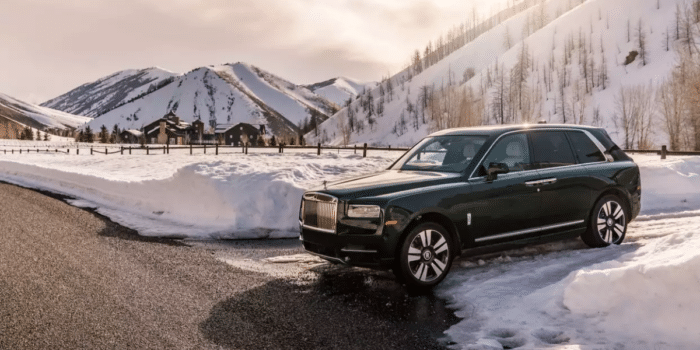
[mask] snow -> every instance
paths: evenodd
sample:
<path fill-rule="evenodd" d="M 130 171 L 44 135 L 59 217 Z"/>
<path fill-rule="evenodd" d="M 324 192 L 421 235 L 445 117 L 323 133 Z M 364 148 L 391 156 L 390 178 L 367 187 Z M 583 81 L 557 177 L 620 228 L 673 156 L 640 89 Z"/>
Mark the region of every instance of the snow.
<path fill-rule="evenodd" d="M 70 114 L 49 108 L 31 104 L 16 99 L 4 94 L 0 93 L 0 109 L 6 109 L 13 112 L 32 119 L 49 128 L 67 129 L 65 127 L 76 128 L 93 119 L 91 118 Z"/>
<path fill-rule="evenodd" d="M 544 348 L 571 349 L 695 349 L 700 341 L 700 327 L 696 321 L 700 311 L 700 219 L 700 157 L 671 157 L 661 161 L 657 155 L 632 155 L 642 173 L 642 213 L 629 227 L 623 245 L 589 250 L 577 239 L 512 250 L 489 256 L 463 257 L 456 261 L 446 280 L 436 288 L 436 294 L 448 300 L 462 320 L 445 332 L 461 349 Z M 1 150 L 15 146 L 0 146 L 0 180 L 72 196 L 74 205 L 88 207 L 146 235 L 204 238 L 271 238 L 294 237 L 298 235 L 298 206 L 302 192 L 321 183 L 384 169 L 401 154 L 397 152 L 371 152 L 367 158 L 348 152 L 324 152 L 320 157 L 310 150 L 252 150 L 247 156 L 238 149 L 222 149 L 219 156 L 172 149 L 170 155 L 89 155 L 88 151 L 77 155 L 36 154 L 6 155 Z"/>
<path fill-rule="evenodd" d="M 605 56 L 608 73 L 608 82 L 605 89 L 596 86 L 590 94 L 583 93 L 584 88 L 578 50 L 574 50 L 572 61 L 565 68 L 568 81 L 564 91 L 569 109 L 566 122 L 600 126 L 606 128 L 618 144 L 623 144 L 624 135 L 619 123 L 614 120 L 616 111 L 615 98 L 621 88 L 644 85 L 656 87 L 667 78 L 679 59 L 673 48 L 682 42 L 671 39 L 669 52 L 665 47 L 665 33 L 674 28 L 676 4 L 685 5 L 685 0 L 661 1 L 657 10 L 657 0 L 546 0 L 542 2 L 551 23 L 527 36 L 523 31 L 528 16 L 535 13 L 537 6 L 516 14 L 411 78 L 405 70 L 393 76 L 394 96 L 385 102 L 383 116 L 375 116 L 377 122 L 373 129 L 369 127 L 359 101 L 353 103 L 357 119 L 365 122 L 364 130 L 352 132 L 349 144 L 409 146 L 436 130 L 428 116 L 415 127 L 407 111 L 407 101 L 417 108 L 421 87 L 428 86 L 438 91 L 450 85 L 460 88 L 471 88 L 478 99 L 483 99 L 485 109 L 490 108 L 497 88 L 491 87 L 482 94 L 481 87 L 488 78 L 495 79 L 494 68 L 509 71 L 516 65 L 523 43 L 527 45 L 530 58 L 533 65 L 526 82 L 528 94 L 540 96 L 534 107 L 533 120 L 545 120 L 552 123 L 561 123 L 563 118 L 554 103 L 559 100 L 557 70 L 562 71 L 564 51 L 567 41 L 577 42 L 582 35 L 591 49 L 590 56 L 599 68 Z M 319 138 L 310 133 L 305 136 L 308 142 L 315 143 L 320 139 L 336 145 L 342 144 L 341 119 L 347 119 L 347 110 L 343 109 L 321 124 Z M 648 48 L 648 63 L 642 66 L 640 58 L 629 65 L 622 65 L 629 51 L 638 50 L 635 34 L 631 33 L 629 42 L 627 36 L 628 21 L 633 33 L 641 19 Z M 653 128 L 652 140 L 656 146 L 669 144 L 659 116 Z M 402 133 L 395 133 L 394 128 L 403 113 L 409 127 Z M 583 121 L 574 121 L 570 112 L 584 104 L 585 108 Z M 543 82 L 543 74 L 553 74 L 552 91 L 547 91 Z M 475 77 L 464 82 L 464 73 L 469 68 L 474 69 Z M 495 123 L 491 112 L 487 112 L 483 122 L 487 124 Z M 510 50 L 504 44 L 506 32 L 513 38 Z M 376 88 L 371 91 L 376 105 L 381 95 Z M 600 120 L 594 120 L 594 112 L 597 108 Z"/>
<path fill-rule="evenodd" d="M 354 98 L 364 92 L 377 86 L 377 83 L 363 83 L 351 78 L 339 77 L 328 81 L 307 86 L 314 92 L 339 106 L 345 106 L 346 101 L 350 98 Z"/>
<path fill-rule="evenodd" d="M 317 110 L 323 115 L 331 115 L 334 110 L 331 102 L 305 88 L 294 84 L 249 64 L 239 63 L 227 64 L 197 68 L 185 74 L 171 77 L 173 82 L 157 90 L 108 111 L 93 120 L 89 125 L 96 131 L 103 125 L 110 128 L 116 124 L 122 129 L 138 129 L 162 117 L 171 110 L 184 121 L 192 122 L 198 119 L 209 125 L 215 121 L 217 125 L 245 123 L 254 125 L 265 124 L 270 133 L 279 136 L 297 135 L 296 127 L 302 120 L 309 117 L 312 109 Z M 100 93 L 98 91 L 85 91 L 90 96 Z"/>
<path fill-rule="evenodd" d="M 345 177 L 378 171 L 387 167 L 402 152 L 378 152 L 365 158 L 346 151 L 342 153 L 324 152 L 319 158 L 313 150 L 286 150 L 284 154 L 278 154 L 276 149 L 265 150 L 272 153 L 253 153 L 260 150 L 252 149 L 248 155 L 241 154 L 240 148 L 222 148 L 216 157 L 211 148 L 205 156 L 200 148 L 192 157 L 187 149 L 172 150 L 170 155 L 154 154 L 148 156 L 139 151 L 131 155 L 91 155 L 84 149 L 78 156 L 73 149 L 70 154 L 3 154 L 0 145 L 0 180 L 71 196 L 77 199 L 76 205 L 94 208 L 100 213 L 125 226 L 135 229 L 144 235 L 202 238 L 277 238 L 298 236 L 298 219 L 299 201 L 304 190 L 318 185 L 325 180 L 331 181 Z"/>
<path fill-rule="evenodd" d="M 502 253 L 500 257 L 474 262 L 457 262 L 437 292 L 448 299 L 464 319 L 445 332 L 464 349 L 500 349 L 505 348 L 532 349 L 548 348 L 579 349 L 696 349 L 700 339 L 700 327 L 695 320 L 700 311 L 700 238 L 697 234 L 700 230 L 700 157 L 674 157 L 661 161 L 658 156 L 633 155 L 642 173 L 642 214 L 630 224 L 623 245 L 599 249 L 587 249 L 579 240 L 555 243 Z"/>

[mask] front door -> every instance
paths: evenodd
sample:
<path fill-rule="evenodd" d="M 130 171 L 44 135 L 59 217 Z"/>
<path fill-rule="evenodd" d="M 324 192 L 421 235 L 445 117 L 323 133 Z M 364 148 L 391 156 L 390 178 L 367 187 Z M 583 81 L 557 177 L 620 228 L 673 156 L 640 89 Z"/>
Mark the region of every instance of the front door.
<path fill-rule="evenodd" d="M 468 229 L 476 244 L 487 244 L 517 236 L 528 236 L 528 230 L 535 228 L 538 224 L 536 218 L 540 210 L 540 194 L 537 188 L 527 184 L 540 179 L 540 174 L 533 169 L 529 143 L 526 133 L 520 132 L 506 135 L 496 142 L 479 166 L 475 175 L 470 180 L 472 191 L 470 195 L 471 224 Z M 490 163 L 502 163 L 508 166 L 508 173 L 498 175 L 496 179 L 492 181 L 487 180 L 486 171 Z"/>

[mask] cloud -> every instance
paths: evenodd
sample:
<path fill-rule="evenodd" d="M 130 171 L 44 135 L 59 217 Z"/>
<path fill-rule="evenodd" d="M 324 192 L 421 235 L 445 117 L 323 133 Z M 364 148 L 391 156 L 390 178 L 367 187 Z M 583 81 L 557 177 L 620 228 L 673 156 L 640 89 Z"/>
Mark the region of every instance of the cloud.
<path fill-rule="evenodd" d="M 160 66 L 174 71 L 185 72 L 199 66 L 229 62 L 246 61 L 296 82 L 313 82 L 340 75 L 347 75 L 366 80 L 376 80 L 390 72 L 396 72 L 408 61 L 411 53 L 466 18 L 472 5 L 479 5 L 481 9 L 503 0 L 265 0 L 166 0 L 1 0 L 0 12 L 6 15 L 0 23 L 0 76 L 8 78 L 0 80 L 0 90 L 19 98 L 43 96 L 48 99 L 84 83 L 122 69 Z"/>

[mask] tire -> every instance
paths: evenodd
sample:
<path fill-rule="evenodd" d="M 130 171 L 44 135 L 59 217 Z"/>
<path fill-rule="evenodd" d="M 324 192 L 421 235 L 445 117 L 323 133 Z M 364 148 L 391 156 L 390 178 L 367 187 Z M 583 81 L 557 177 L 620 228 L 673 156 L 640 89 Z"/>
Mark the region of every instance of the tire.
<path fill-rule="evenodd" d="M 605 247 L 614 244 L 618 245 L 622 243 L 626 234 L 629 212 L 623 201 L 614 195 L 606 195 L 597 201 L 592 211 L 587 231 L 581 235 L 582 240 L 590 247 Z"/>
<path fill-rule="evenodd" d="M 393 269 L 398 281 L 406 284 L 409 288 L 420 289 L 429 289 L 440 283 L 448 273 L 455 255 L 455 249 L 449 232 L 440 225 L 433 223 L 423 223 L 414 228 L 405 238 L 401 246 L 398 258 Z"/>

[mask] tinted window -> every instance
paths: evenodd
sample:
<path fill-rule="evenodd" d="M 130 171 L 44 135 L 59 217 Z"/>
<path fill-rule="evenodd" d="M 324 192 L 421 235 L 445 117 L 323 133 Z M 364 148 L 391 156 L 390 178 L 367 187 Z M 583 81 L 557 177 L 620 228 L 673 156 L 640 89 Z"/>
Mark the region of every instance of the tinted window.
<path fill-rule="evenodd" d="M 530 152 L 526 134 L 512 134 L 504 137 L 497 142 L 486 157 L 479 169 L 479 175 L 482 176 L 486 175 L 486 170 L 491 163 L 505 163 L 509 168 L 509 172 L 514 172 L 532 169 Z"/>
<path fill-rule="evenodd" d="M 392 169 L 409 170 L 423 170 L 453 172 L 462 172 L 469 164 L 473 158 L 485 142 L 486 138 L 482 136 L 436 136 L 438 137 L 427 138 L 420 142 L 392 167 Z"/>
<path fill-rule="evenodd" d="M 580 163 L 585 163 L 605 161 L 605 157 L 600 150 L 587 135 L 582 132 L 567 132 L 572 145 Z"/>
<path fill-rule="evenodd" d="M 534 164 L 536 168 L 546 168 L 569 165 L 575 164 L 576 162 L 570 146 L 564 132 L 533 132 L 531 135 L 532 144 L 535 157 Z"/>

